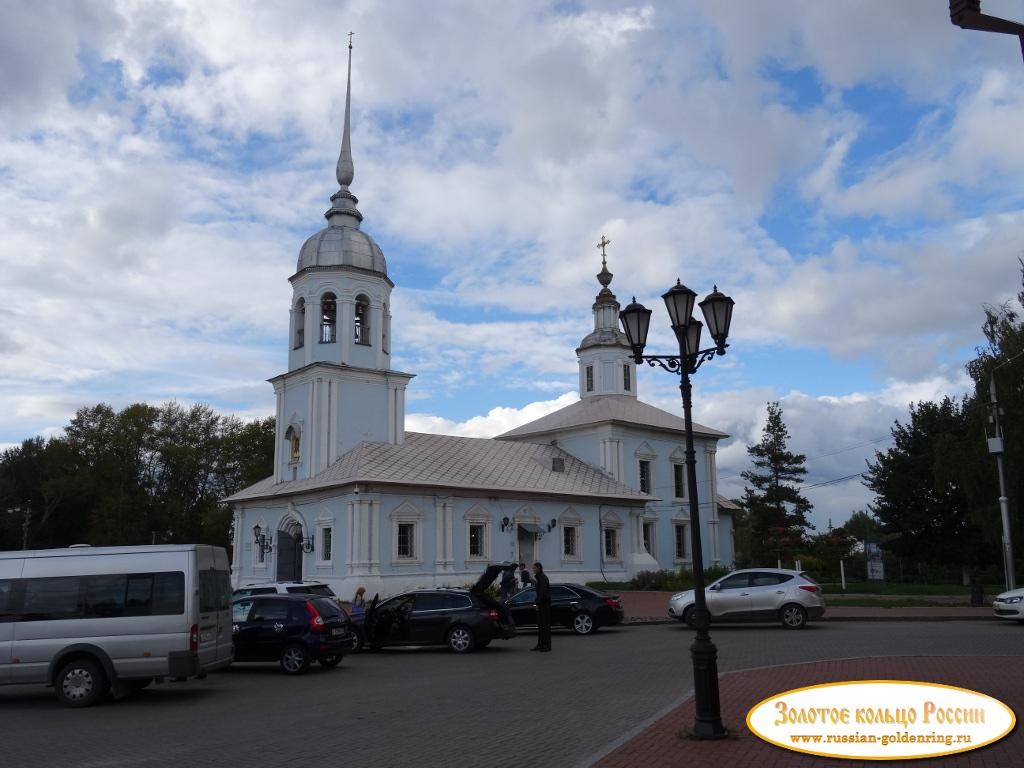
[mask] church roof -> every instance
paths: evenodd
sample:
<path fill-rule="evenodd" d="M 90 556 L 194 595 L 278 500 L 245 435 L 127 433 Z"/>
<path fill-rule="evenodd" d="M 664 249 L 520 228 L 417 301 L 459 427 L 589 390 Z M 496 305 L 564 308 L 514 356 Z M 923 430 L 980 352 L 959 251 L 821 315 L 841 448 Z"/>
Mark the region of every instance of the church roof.
<path fill-rule="evenodd" d="M 594 497 L 641 504 L 657 499 L 614 480 L 604 473 L 555 446 L 529 443 L 408 432 L 402 445 L 377 442 L 362 442 L 314 477 L 274 484 L 272 476 L 224 500 L 234 502 L 304 493 L 355 484 L 418 486 L 476 491 L 561 496 Z M 560 459 L 565 471 L 555 471 L 553 459 Z"/>
<path fill-rule="evenodd" d="M 611 395 L 590 396 L 541 418 L 499 435 L 498 440 L 513 439 L 563 431 L 583 427 L 608 423 L 616 423 L 643 428 L 679 432 L 686 428 L 683 418 L 667 412 L 627 395 L 609 394 Z M 693 429 L 696 435 L 717 438 L 726 438 L 727 434 L 694 422 Z"/>

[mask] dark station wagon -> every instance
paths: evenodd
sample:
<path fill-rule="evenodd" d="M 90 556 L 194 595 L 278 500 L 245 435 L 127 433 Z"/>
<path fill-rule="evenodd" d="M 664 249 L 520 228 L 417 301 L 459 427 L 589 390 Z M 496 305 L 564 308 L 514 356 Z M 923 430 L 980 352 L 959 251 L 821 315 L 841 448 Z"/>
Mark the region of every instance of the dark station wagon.
<path fill-rule="evenodd" d="M 490 566 L 471 589 L 437 589 L 409 591 L 379 602 L 376 596 L 367 607 L 365 614 L 351 617 L 358 638 L 356 647 L 374 649 L 389 646 L 447 645 L 453 652 L 462 653 L 485 647 L 494 639 L 508 639 L 515 636 L 516 628 L 509 619 L 505 607 L 488 595 L 486 590 L 502 570 L 502 565 Z"/>

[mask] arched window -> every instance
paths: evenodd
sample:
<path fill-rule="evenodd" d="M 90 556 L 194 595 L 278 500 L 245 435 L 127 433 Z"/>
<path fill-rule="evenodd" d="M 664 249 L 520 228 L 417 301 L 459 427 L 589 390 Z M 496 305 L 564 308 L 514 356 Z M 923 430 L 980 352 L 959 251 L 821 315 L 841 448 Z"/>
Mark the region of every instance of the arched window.
<path fill-rule="evenodd" d="M 335 343 L 336 337 L 337 303 L 334 293 L 325 293 L 321 299 L 321 330 L 320 339 L 321 343 Z"/>
<path fill-rule="evenodd" d="M 390 317 L 386 303 L 383 307 L 382 318 L 382 350 L 385 354 L 389 354 L 390 350 Z"/>
<path fill-rule="evenodd" d="M 290 462 L 300 461 L 301 455 L 301 443 L 299 430 L 290 425 L 285 434 L 285 438 L 289 446 L 290 452 Z"/>
<path fill-rule="evenodd" d="M 356 297 L 355 304 L 354 327 L 354 337 L 355 343 L 359 344 L 370 345 L 369 300 L 365 295 L 360 294 Z"/>
<path fill-rule="evenodd" d="M 305 300 L 300 297 L 296 303 L 293 317 L 294 325 L 294 341 L 293 348 L 298 349 L 304 346 L 305 307 Z"/>

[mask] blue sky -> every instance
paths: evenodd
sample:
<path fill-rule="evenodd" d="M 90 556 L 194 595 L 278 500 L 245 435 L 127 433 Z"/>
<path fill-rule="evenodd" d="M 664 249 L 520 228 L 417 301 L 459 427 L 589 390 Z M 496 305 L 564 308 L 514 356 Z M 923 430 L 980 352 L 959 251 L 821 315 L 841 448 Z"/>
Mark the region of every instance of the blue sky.
<path fill-rule="evenodd" d="M 10 10 L 0 36 L 0 69 L 6 76 L 0 111 L 0 446 L 60 432 L 78 408 L 101 402 L 201 402 L 248 419 L 274 412 L 269 378 L 286 369 L 289 278 L 302 242 L 324 225 L 340 143 L 348 30 L 355 31 L 352 122 L 355 181 L 364 226 L 383 247 L 393 281 L 394 367 L 417 375 L 408 391 L 408 429 L 491 436 L 573 401 L 578 378 L 574 349 L 591 328 L 602 234 L 620 302 L 636 297 L 656 311 L 650 351 L 671 352 L 672 342 L 659 297 L 678 278 L 702 295 L 717 285 L 737 301 L 729 354 L 702 368 L 695 380 L 696 420 L 731 434 L 719 449 L 720 491 L 740 495 L 747 445 L 759 440 L 768 400 L 781 400 L 793 450 L 806 453 L 814 522 L 839 524 L 871 499 L 856 476 L 912 402 L 966 392 L 965 364 L 981 341 L 982 306 L 1008 302 L 1021 284 L 1017 258 L 1023 249 L 1024 67 L 1016 38 L 958 30 L 934 0 L 760 3 L 480 2 L 263 2 L 246 5 L 185 1 L 83 2 L 68 5 L 24 4 Z M 657 369 L 641 371 L 640 397 L 675 413 L 679 407 L 675 380 Z M 1024 0 L 985 0 L 985 12 L 1024 21 Z"/>

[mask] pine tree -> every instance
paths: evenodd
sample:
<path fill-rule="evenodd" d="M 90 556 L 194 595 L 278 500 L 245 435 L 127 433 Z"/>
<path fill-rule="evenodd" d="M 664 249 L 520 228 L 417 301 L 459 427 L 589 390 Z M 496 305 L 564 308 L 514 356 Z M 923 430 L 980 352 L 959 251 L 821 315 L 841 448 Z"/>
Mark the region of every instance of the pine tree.
<path fill-rule="evenodd" d="M 758 566 L 773 565 L 779 560 L 790 561 L 803 550 L 808 532 L 813 528 L 806 517 L 813 505 L 799 492 L 798 487 L 806 473 L 806 455 L 792 453 L 787 449 L 788 431 L 782 419 L 782 410 L 778 402 L 769 402 L 767 408 L 767 420 L 760 443 L 747 448 L 755 468 L 742 473 L 742 478 L 750 484 L 745 489 L 743 504 L 748 516 L 750 530 L 749 553 L 750 565 Z"/>

